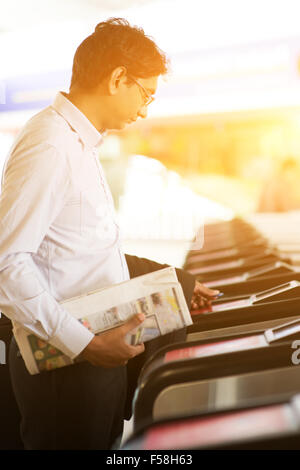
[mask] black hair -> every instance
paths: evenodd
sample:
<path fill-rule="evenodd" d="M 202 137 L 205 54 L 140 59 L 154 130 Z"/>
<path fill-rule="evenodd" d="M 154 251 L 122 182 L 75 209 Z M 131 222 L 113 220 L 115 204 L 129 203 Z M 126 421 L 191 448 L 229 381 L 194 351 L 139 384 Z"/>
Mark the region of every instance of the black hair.
<path fill-rule="evenodd" d="M 143 29 L 139 27 L 130 25 L 128 21 L 122 18 L 111 18 L 106 21 L 100 23 L 96 26 L 95 31 L 82 42 L 77 49 L 74 58 L 72 71 L 71 86 L 75 85 L 81 88 L 90 89 L 94 88 L 118 66 L 125 66 L 128 74 L 138 78 L 148 78 L 154 76 L 163 75 L 168 72 L 168 60 L 164 52 L 160 50 L 153 40 L 145 34 Z"/>

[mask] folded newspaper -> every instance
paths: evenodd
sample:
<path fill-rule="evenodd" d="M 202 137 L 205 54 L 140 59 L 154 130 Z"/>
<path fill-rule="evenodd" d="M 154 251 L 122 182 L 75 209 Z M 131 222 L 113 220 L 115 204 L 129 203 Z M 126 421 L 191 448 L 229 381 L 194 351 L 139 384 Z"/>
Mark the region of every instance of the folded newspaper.
<path fill-rule="evenodd" d="M 185 299 L 182 288 L 177 278 L 175 268 L 170 267 L 151 273 L 137 277 L 133 279 L 88 293 L 84 295 L 63 301 L 61 305 L 73 316 L 94 334 L 99 334 L 124 323 L 128 318 L 137 313 L 145 313 L 145 319 L 143 323 L 126 335 L 126 340 L 129 344 L 134 345 L 145 342 L 157 337 L 192 324 L 192 320 Z M 47 371 L 73 364 L 77 362 L 76 358 L 72 359 L 50 344 L 40 339 L 25 329 L 21 329 L 15 332 L 15 337 L 27 368 L 30 374 L 37 374 L 43 371 Z"/>

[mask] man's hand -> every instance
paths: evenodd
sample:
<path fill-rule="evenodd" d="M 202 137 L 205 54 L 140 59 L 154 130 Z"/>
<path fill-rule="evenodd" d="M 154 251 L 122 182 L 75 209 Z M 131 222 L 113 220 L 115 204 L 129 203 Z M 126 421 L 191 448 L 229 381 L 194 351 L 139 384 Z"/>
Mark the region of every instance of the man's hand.
<path fill-rule="evenodd" d="M 141 324 L 145 319 L 145 315 L 141 314 L 136 314 L 120 327 L 117 327 L 101 334 L 99 336 L 95 336 L 82 352 L 80 356 L 94 365 L 109 368 L 125 365 L 129 360 L 144 351 L 144 343 L 136 346 L 132 346 L 125 342 L 125 338 L 126 334 Z"/>
<path fill-rule="evenodd" d="M 191 308 L 192 310 L 196 310 L 205 306 L 209 306 L 211 305 L 211 301 L 215 299 L 220 292 L 217 290 L 212 290 L 205 286 L 200 283 L 201 282 L 196 281 L 194 290 L 191 302 Z"/>

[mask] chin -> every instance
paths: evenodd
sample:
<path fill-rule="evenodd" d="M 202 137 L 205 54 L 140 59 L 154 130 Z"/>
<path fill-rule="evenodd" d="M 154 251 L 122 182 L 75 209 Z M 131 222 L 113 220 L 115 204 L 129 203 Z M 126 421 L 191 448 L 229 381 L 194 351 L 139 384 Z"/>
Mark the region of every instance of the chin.
<path fill-rule="evenodd" d="M 121 122 L 117 124 L 116 124 L 111 128 L 115 130 L 120 130 L 125 128 L 128 123 L 126 122 Z"/>
<path fill-rule="evenodd" d="M 112 130 L 121 130 L 128 126 L 129 125 L 133 123 L 126 121 L 120 121 L 122 122 L 115 123 L 109 127 Z"/>

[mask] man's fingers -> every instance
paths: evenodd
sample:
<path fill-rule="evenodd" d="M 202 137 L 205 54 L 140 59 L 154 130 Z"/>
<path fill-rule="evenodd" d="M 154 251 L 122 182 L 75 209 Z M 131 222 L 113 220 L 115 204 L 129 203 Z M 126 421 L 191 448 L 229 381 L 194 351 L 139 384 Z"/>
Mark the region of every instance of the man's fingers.
<path fill-rule="evenodd" d="M 218 290 L 213 290 L 199 283 L 197 283 L 195 287 L 195 293 L 202 295 L 206 297 L 213 297 L 219 294 L 221 292 Z"/>
<path fill-rule="evenodd" d="M 201 291 L 200 289 L 201 294 L 207 296 L 212 297 L 217 295 L 221 292 L 218 290 L 214 290 L 210 289 L 205 286 L 201 286 Z"/>
<path fill-rule="evenodd" d="M 192 308 L 197 308 L 199 306 L 203 306 L 205 303 L 204 299 L 201 297 L 197 298 L 192 300 L 191 304 Z"/>
<path fill-rule="evenodd" d="M 145 348 L 145 347 L 143 343 L 138 345 L 137 345 L 133 347 L 135 351 L 134 350 L 135 354 L 136 355 L 140 354 L 144 352 Z"/>
<path fill-rule="evenodd" d="M 128 345 L 128 348 L 126 352 L 126 356 L 122 362 L 121 365 L 126 365 L 128 362 L 130 360 L 137 356 L 145 351 L 145 347 L 143 343 L 135 346 Z"/>
<path fill-rule="evenodd" d="M 129 332 L 140 325 L 145 319 L 145 315 L 143 314 L 136 314 L 130 318 L 127 322 L 122 325 L 122 328 L 125 334 Z"/>

